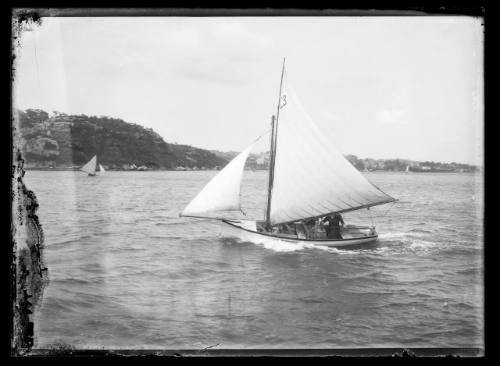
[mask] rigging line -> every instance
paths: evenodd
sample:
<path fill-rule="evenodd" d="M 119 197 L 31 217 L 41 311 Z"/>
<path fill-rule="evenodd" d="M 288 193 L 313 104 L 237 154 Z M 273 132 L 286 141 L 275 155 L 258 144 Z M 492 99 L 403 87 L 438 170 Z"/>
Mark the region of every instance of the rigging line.
<path fill-rule="evenodd" d="M 374 224 L 372 214 L 370 209 L 368 206 L 367 210 L 369 211 L 370 215 L 370 216 L 372 227 L 374 227 Z"/>
<path fill-rule="evenodd" d="M 269 133 L 270 129 L 267 130 L 267 131 L 259 135 L 252 143 L 258 142 L 257 141 L 268 133 Z"/>
<path fill-rule="evenodd" d="M 283 58 L 282 72 L 281 74 L 280 85 L 278 102 L 276 118 L 276 124 L 278 124 L 280 107 L 281 105 L 282 95 L 282 91 L 283 79 L 285 72 L 285 58 Z"/>
<path fill-rule="evenodd" d="M 386 211 L 382 216 L 382 218 L 386 218 L 384 217 L 387 216 L 388 213 L 392 208 L 396 202 L 397 201 L 393 201 L 392 203 Z"/>
<path fill-rule="evenodd" d="M 220 239 L 222 236 L 223 227 L 221 226 L 223 225 L 222 220 L 219 224 L 219 230 L 220 228 L 218 238 Z"/>
<path fill-rule="evenodd" d="M 242 210 L 241 205 L 242 198 L 241 185 L 241 180 L 240 183 L 239 200 L 239 211 L 241 211 L 246 217 L 246 213 Z M 256 142 L 265 134 L 263 134 L 259 136 L 252 142 L 252 144 L 256 144 Z M 247 159 L 250 154 L 250 152 L 249 152 L 246 159 Z M 245 159 L 245 163 L 244 166 L 246 165 L 246 161 Z M 253 150 L 253 145 L 252 148 Z M 251 152 L 251 149 L 250 150 Z"/>
<path fill-rule="evenodd" d="M 270 133 L 271 132 L 271 128 L 267 127 L 269 128 L 265 129 L 265 131 L 259 135 L 259 137 L 254 141 L 256 141 L 262 137 Z"/>
<path fill-rule="evenodd" d="M 270 221 L 270 212 L 272 200 L 272 195 L 274 183 L 274 174 L 276 158 L 277 147 L 278 125 L 279 116 L 282 93 L 283 80 L 285 69 L 285 57 L 283 60 L 282 71 L 280 81 L 279 96 L 278 100 L 276 118 L 272 116 L 272 128 L 270 150 L 269 180 L 268 189 L 268 199 L 266 217 L 266 222 L 269 227 Z"/>

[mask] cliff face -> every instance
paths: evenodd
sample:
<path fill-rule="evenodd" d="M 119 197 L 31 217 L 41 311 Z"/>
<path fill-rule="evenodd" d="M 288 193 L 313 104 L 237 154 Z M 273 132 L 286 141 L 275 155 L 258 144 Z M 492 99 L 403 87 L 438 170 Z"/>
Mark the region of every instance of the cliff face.
<path fill-rule="evenodd" d="M 22 149 L 26 162 L 27 167 L 40 167 L 45 166 L 62 167 L 79 166 L 84 164 L 94 155 L 98 155 L 99 163 L 110 169 L 119 168 L 133 164 L 154 169 L 173 169 L 179 166 L 193 168 L 212 168 L 225 166 L 227 160 L 208 151 L 185 145 L 168 144 L 157 133 L 150 129 L 118 119 L 80 115 L 76 116 L 72 115 L 56 114 L 50 117 L 46 112 L 39 110 L 18 111 L 22 138 Z"/>

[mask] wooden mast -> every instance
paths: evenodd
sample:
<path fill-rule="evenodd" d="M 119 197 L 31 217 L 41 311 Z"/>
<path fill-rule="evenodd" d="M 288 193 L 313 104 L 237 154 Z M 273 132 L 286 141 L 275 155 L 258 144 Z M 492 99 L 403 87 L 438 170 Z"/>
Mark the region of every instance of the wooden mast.
<path fill-rule="evenodd" d="M 270 148 L 269 171 L 268 194 L 267 200 L 266 219 L 266 229 L 270 229 L 270 211 L 271 207 L 272 191 L 274 179 L 274 174 L 275 156 L 277 141 L 277 135 L 279 114 L 281 102 L 282 85 L 284 73 L 285 62 L 285 58 L 283 58 L 283 63 L 280 83 L 279 96 L 277 110 L 276 118 L 272 115 L 272 123 L 271 144 Z"/>
<path fill-rule="evenodd" d="M 266 229 L 269 230 L 270 228 L 270 210 L 271 204 L 272 188 L 274 177 L 273 156 L 274 158 L 274 141 L 275 119 L 275 115 L 272 116 L 271 127 L 270 152 L 269 163 L 269 169 L 268 192 L 267 198 L 266 217 Z"/>

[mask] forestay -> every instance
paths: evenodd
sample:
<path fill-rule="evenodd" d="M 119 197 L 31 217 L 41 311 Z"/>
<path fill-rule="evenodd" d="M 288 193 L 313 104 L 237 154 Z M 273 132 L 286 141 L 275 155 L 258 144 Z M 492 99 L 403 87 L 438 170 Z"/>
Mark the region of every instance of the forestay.
<path fill-rule="evenodd" d="M 80 169 L 81 170 L 89 174 L 95 174 L 96 170 L 97 160 L 96 154 L 91 160 Z"/>
<path fill-rule="evenodd" d="M 189 216 L 210 217 L 210 212 L 227 211 L 237 211 L 241 210 L 240 194 L 240 190 L 244 167 L 249 154 L 256 142 L 254 142 L 224 167 L 198 194 L 188 205 L 181 214 L 181 216 Z"/>
<path fill-rule="evenodd" d="M 273 184 L 270 217 L 271 225 L 325 215 L 334 212 L 344 212 L 394 201 L 395 199 L 383 192 L 372 184 L 338 152 L 334 146 L 334 142 L 325 137 L 325 133 L 318 128 L 305 112 L 285 77 L 283 84 L 277 133 Z"/>

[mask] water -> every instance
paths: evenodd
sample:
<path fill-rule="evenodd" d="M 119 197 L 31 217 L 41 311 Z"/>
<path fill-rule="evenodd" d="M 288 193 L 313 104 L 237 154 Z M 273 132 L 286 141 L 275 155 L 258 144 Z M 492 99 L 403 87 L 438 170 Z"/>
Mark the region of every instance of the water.
<path fill-rule="evenodd" d="M 362 249 L 344 250 L 310 247 L 306 245 L 280 244 L 270 241 L 257 244 L 224 238 L 224 228 L 218 222 L 177 217 L 179 212 L 216 172 L 107 172 L 105 176 L 91 178 L 80 172 L 27 171 L 27 186 L 35 191 L 40 205 L 39 214 L 45 235 L 45 255 L 51 281 L 45 292 L 41 308 L 36 314 L 36 347 L 44 348 L 61 341 L 79 348 L 205 348 L 296 348 L 387 347 L 483 347 L 483 208 L 482 178 L 481 174 L 443 174 L 365 173 L 373 183 L 401 201 L 371 209 L 371 214 L 380 234 L 378 243 Z M 267 172 L 245 172 L 242 194 L 247 217 L 263 217 Z M 365 210 L 343 216 L 347 224 L 370 224 L 370 212 Z"/>

